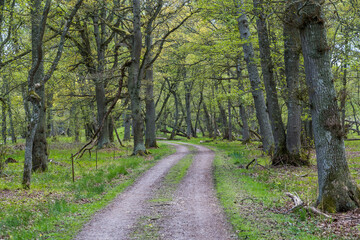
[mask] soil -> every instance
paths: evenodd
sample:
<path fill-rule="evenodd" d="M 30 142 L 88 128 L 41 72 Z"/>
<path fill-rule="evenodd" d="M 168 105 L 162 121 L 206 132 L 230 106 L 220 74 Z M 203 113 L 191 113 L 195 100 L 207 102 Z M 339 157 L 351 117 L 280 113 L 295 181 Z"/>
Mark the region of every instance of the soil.
<path fill-rule="evenodd" d="M 176 153 L 161 160 L 141 177 L 130 187 L 116 198 L 113 202 L 104 209 L 94 215 L 91 221 L 87 223 L 75 239 L 171 239 L 194 239 L 198 240 L 205 239 L 223 240 L 236 238 L 232 234 L 231 227 L 227 222 L 223 211 L 218 202 L 214 188 L 213 171 L 212 163 L 214 158 L 214 153 L 207 148 L 201 146 L 193 145 L 197 150 L 194 154 L 194 160 L 186 175 L 175 191 L 170 202 L 162 204 L 155 204 L 151 201 L 162 186 L 163 179 L 171 168 L 179 161 L 191 152 L 185 145 L 173 144 L 176 149 Z M 157 221 L 156 234 L 147 234 L 145 228 L 145 234 L 135 237 L 134 232 L 138 231 L 139 222 L 144 222 L 144 219 L 149 219 L 145 221 Z M 148 230 L 153 224 L 147 224 Z M 155 212 L 161 215 L 152 216 Z"/>

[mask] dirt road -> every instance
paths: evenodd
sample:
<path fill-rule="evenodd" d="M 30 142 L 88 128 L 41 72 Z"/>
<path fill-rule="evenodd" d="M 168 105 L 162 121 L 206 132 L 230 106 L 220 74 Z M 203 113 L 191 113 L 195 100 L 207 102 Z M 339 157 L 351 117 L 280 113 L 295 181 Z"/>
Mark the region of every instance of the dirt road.
<path fill-rule="evenodd" d="M 154 237 L 145 237 L 148 239 L 184 239 L 188 240 L 193 239 L 220 240 L 233 239 L 231 232 L 231 228 L 227 222 L 215 194 L 212 173 L 212 162 L 214 158 L 214 153 L 205 147 L 194 145 L 196 149 L 193 162 L 184 178 L 175 192 L 171 202 L 164 207 L 159 206 L 162 215 L 159 224 L 159 234 Z M 137 180 L 135 184 L 117 197 L 111 204 L 101 211 L 94 215 L 93 219 L 85 226 L 75 239 L 100 239 L 104 240 L 111 239 L 134 239 L 132 232 L 136 230 L 136 226 L 139 219 L 148 214 L 150 207 L 152 212 L 155 210 L 149 203 L 157 189 L 161 188 L 162 181 L 169 170 L 178 162 L 191 152 L 185 145 L 173 144 L 176 148 L 176 153 L 161 160 L 141 177 Z M 144 235 L 141 239 L 145 239 Z"/>

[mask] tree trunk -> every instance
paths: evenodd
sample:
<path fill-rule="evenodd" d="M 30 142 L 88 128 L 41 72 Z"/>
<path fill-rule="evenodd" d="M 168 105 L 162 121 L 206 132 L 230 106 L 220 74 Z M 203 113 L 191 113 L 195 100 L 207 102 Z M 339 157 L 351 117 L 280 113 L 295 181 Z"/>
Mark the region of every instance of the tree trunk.
<path fill-rule="evenodd" d="M 110 143 L 114 143 L 114 128 L 117 127 L 113 125 L 113 120 L 112 122 L 110 118 L 106 118 L 108 119 L 105 121 L 109 122 L 107 123 L 108 127 L 109 139 Z"/>
<path fill-rule="evenodd" d="M 259 46 L 263 79 L 265 87 L 267 99 L 267 104 L 269 116 L 275 143 L 275 150 L 274 154 L 272 158 L 272 165 L 281 165 L 292 164 L 292 162 L 290 161 L 286 147 L 286 138 L 284 125 L 282 119 L 282 115 L 280 107 L 279 107 L 276 82 L 274 78 L 274 66 L 271 55 L 270 42 L 269 43 L 268 30 L 266 24 L 266 17 L 264 13 L 263 4 L 263 0 L 253 0 L 253 3 L 257 17 L 256 21 L 258 37 L 259 41 Z"/>
<path fill-rule="evenodd" d="M 13 121 L 12 110 L 12 106 L 10 96 L 10 94 L 8 94 L 7 99 L 8 114 L 9 118 L 10 129 L 9 129 L 12 142 L 12 143 L 16 143 L 17 139 L 16 138 L 14 126 Z M 7 92 L 9 91 L 9 87 L 7 84 Z"/>
<path fill-rule="evenodd" d="M 123 140 L 125 141 L 129 141 L 131 137 L 131 113 L 130 115 L 131 109 L 131 105 L 129 105 L 127 110 L 125 111 L 124 116 L 124 135 Z"/>
<path fill-rule="evenodd" d="M 318 207 L 328 212 L 342 212 L 351 210 L 360 206 L 360 191 L 352 179 L 347 163 L 345 153 L 345 148 L 343 138 L 343 131 L 340 120 L 334 85 L 332 78 L 330 59 L 330 48 L 327 42 L 324 14 L 322 11 L 322 1 L 318 0 L 304 3 L 303 7 L 299 12 L 300 18 L 298 22 L 302 23 L 299 25 L 306 76 L 308 86 L 312 118 L 317 159 L 319 191 L 317 202 Z"/>
<path fill-rule="evenodd" d="M 192 128 L 191 109 L 191 93 L 192 83 L 187 81 L 186 78 L 186 69 L 183 69 L 184 73 L 184 77 L 185 93 L 185 97 L 186 115 L 186 119 L 187 131 L 186 129 L 187 138 L 189 139 L 193 137 L 192 132 Z"/>
<path fill-rule="evenodd" d="M 239 104 L 239 110 L 240 116 L 242 123 L 242 134 L 243 140 L 242 138 L 243 143 L 246 143 L 250 141 L 250 132 L 248 122 L 248 116 L 245 109 L 243 101 L 240 95 Z M 237 71 L 238 87 L 240 93 L 244 92 L 244 88 L 243 83 L 241 79 L 241 72 L 242 72 L 240 64 L 240 60 L 238 59 L 237 63 L 237 67 L 236 69 Z"/>
<path fill-rule="evenodd" d="M 212 126 L 211 120 L 211 116 L 210 116 L 208 111 L 207 108 L 205 101 L 203 101 L 202 106 L 203 106 L 204 114 L 206 122 L 207 129 L 209 136 L 209 138 L 212 138 L 214 133 L 214 130 Z"/>
<path fill-rule="evenodd" d="M 342 68 L 344 68 L 343 69 L 342 90 L 341 88 L 340 100 L 341 118 L 341 124 L 343 129 L 345 129 L 346 108 L 347 92 L 347 70 L 348 66 L 347 61 L 347 57 L 346 55 L 345 58 Z M 349 51 L 347 46 L 348 44 L 346 40 L 345 45 L 346 52 L 345 54 L 347 55 L 348 52 Z"/>
<path fill-rule="evenodd" d="M 96 100 L 97 106 L 97 127 L 100 128 L 99 124 L 100 124 L 107 111 L 106 106 L 106 102 L 105 89 L 104 84 L 102 79 L 97 79 L 95 83 Z M 106 145 L 110 143 L 109 136 L 109 132 L 108 121 L 106 120 L 102 129 L 100 133 L 99 132 L 99 137 L 97 146 L 98 148 L 102 148 L 106 146 Z"/>
<path fill-rule="evenodd" d="M 35 88 L 35 92 L 41 99 L 39 106 L 38 104 L 39 110 L 39 121 L 38 121 L 34 139 L 33 141 L 32 160 L 32 171 L 43 171 L 47 170 L 48 153 L 47 151 L 46 128 L 46 120 L 45 97 L 45 87 L 42 83 L 39 87 Z M 41 0 L 33 0 L 32 13 L 31 12 L 32 22 L 32 62 L 36 64 L 38 57 L 38 44 L 43 45 L 38 41 L 42 41 L 40 35 L 41 28 L 40 24 L 42 16 L 41 7 Z M 34 76 L 34 84 L 40 84 L 40 82 L 44 77 L 44 65 L 42 60 Z"/>
<path fill-rule="evenodd" d="M 145 123 L 146 121 L 145 136 L 145 145 L 148 149 L 149 148 L 157 147 L 156 138 L 156 127 L 155 123 L 156 117 L 155 108 L 154 95 L 153 88 L 154 90 L 153 69 L 153 65 L 151 64 L 146 71 L 145 75 L 146 83 L 146 97 L 145 95 L 146 110 Z M 152 45 L 152 40 L 151 31 L 152 27 L 151 25 L 149 30 L 148 28 L 145 40 L 146 48 L 150 51 L 151 51 Z M 149 57 L 150 59 L 152 55 L 151 52 Z"/>
<path fill-rule="evenodd" d="M 229 139 L 228 133 L 229 135 L 229 129 L 227 119 L 227 115 L 225 110 L 220 101 L 218 99 L 218 105 L 220 113 L 221 122 L 222 126 L 223 134 L 222 138 L 225 139 Z"/>
<path fill-rule="evenodd" d="M 232 106 L 231 99 L 231 80 L 229 80 L 228 92 L 229 96 L 227 97 L 228 99 L 227 103 L 228 109 L 228 140 L 231 141 L 233 140 L 232 131 L 233 131 L 232 126 L 232 114 L 231 110 Z M 230 77 L 230 74 L 229 75 Z"/>
<path fill-rule="evenodd" d="M 248 41 L 243 44 L 244 57 L 246 62 L 249 75 L 250 82 L 256 110 L 256 114 L 260 129 L 264 151 L 268 153 L 272 152 L 274 145 L 274 139 L 265 102 L 264 97 L 263 91 L 261 88 L 261 83 L 257 67 L 255 60 L 255 56 L 253 47 L 250 41 L 250 36 L 249 23 L 246 15 L 243 10 L 237 20 L 240 33 L 242 39 Z"/>
<path fill-rule="evenodd" d="M 94 30 L 94 34 L 97 46 L 97 66 L 96 71 L 93 75 L 95 83 L 95 88 L 97 108 L 97 127 L 100 128 L 100 125 L 107 111 L 105 83 L 105 54 L 107 45 L 104 43 L 105 39 L 106 27 L 104 21 L 99 22 L 99 17 L 96 12 L 93 18 Z M 108 123 L 110 122 L 106 119 L 102 128 L 99 134 L 97 146 L 98 148 L 102 148 L 107 146 L 110 142 L 109 135 L 109 127 Z M 103 19 L 107 18 L 106 17 L 106 11 L 104 8 L 100 10 L 100 14 Z"/>
<path fill-rule="evenodd" d="M 7 140 L 7 118 L 6 107 L 6 103 L 4 99 L 1 104 L 2 108 L 2 132 L 3 144 L 5 144 L 6 146 Z M 3 83 L 3 96 L 6 91 L 7 88 L 6 85 L 7 80 L 5 79 L 8 77 L 4 76 Z"/>
<path fill-rule="evenodd" d="M 301 145 L 301 111 L 302 113 L 301 104 L 299 99 L 300 90 L 299 77 L 300 73 L 299 68 L 300 51 L 301 51 L 299 30 L 293 26 L 292 22 L 294 19 L 297 8 L 291 3 L 286 9 L 285 22 L 283 26 L 284 30 L 283 32 L 284 40 L 284 53 L 285 73 L 287 85 L 287 102 L 288 112 L 287 135 L 286 144 L 290 159 L 299 164 L 300 165 L 309 165 L 309 159 L 301 159 L 300 153 Z"/>
<path fill-rule="evenodd" d="M 141 101 L 140 97 L 141 79 L 142 78 L 140 70 L 140 58 L 142 47 L 142 38 L 140 16 L 141 18 L 140 9 L 140 0 L 133 0 L 133 33 L 131 57 L 132 58 L 131 67 L 131 75 L 129 76 L 128 87 L 130 94 L 133 125 L 134 137 L 134 145 L 133 154 L 135 155 L 139 154 L 142 155 L 146 153 L 146 149 L 144 143 L 143 135 L 144 131 L 143 126 L 143 118 L 141 110 Z"/>
<path fill-rule="evenodd" d="M 179 105 L 177 96 L 175 91 L 172 91 L 172 93 L 174 97 L 175 107 L 174 122 L 173 129 L 169 138 L 169 140 L 173 140 L 176 134 L 178 127 L 179 113 L 179 109 L 178 105 Z"/>

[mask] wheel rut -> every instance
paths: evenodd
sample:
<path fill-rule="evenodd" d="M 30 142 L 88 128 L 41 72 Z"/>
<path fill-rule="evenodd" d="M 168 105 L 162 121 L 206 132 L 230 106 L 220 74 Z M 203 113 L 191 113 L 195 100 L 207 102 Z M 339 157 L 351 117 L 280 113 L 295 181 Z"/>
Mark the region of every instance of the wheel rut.
<path fill-rule="evenodd" d="M 189 153 L 188 147 L 176 144 L 172 144 L 176 149 L 176 153 L 162 159 L 153 167 L 149 170 L 124 192 L 117 197 L 114 201 L 105 208 L 94 215 L 92 219 L 84 227 L 81 231 L 75 238 L 77 240 L 90 240 L 97 239 L 101 240 L 120 239 L 126 239 L 136 221 L 146 209 L 146 200 L 150 199 L 152 194 L 153 189 L 157 187 L 170 168 Z"/>
<path fill-rule="evenodd" d="M 173 144 L 178 152 L 163 159 L 136 181 L 134 185 L 116 198 L 111 204 L 101 211 L 94 215 L 93 219 L 86 225 L 75 239 L 153 239 L 176 240 L 203 240 L 219 240 L 236 239 L 220 205 L 214 188 L 213 169 L 214 152 L 207 148 L 202 146 L 188 144 L 197 150 L 192 152 L 193 156 L 193 161 L 184 177 L 178 185 L 166 194 L 171 196 L 168 200 L 161 203 L 152 202 L 163 189 L 165 185 L 163 181 L 169 170 L 191 152 L 185 145 Z M 142 232 L 142 235 L 136 235 L 135 232 Z"/>
<path fill-rule="evenodd" d="M 183 180 L 175 193 L 174 199 L 168 208 L 166 215 L 166 220 L 162 221 L 161 232 L 161 239 L 188 240 L 194 239 L 199 240 L 218 240 L 237 239 L 232 232 L 232 228 L 228 222 L 216 196 L 216 192 L 214 188 L 213 169 L 214 152 L 204 146 L 193 145 L 197 150 L 193 162 Z"/>

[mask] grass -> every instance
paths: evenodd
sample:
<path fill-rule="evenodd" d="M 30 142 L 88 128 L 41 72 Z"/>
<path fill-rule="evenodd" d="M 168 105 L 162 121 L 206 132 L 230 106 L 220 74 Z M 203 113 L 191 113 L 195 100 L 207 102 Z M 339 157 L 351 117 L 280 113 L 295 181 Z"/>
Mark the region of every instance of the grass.
<path fill-rule="evenodd" d="M 50 157 L 53 162 L 49 164 L 49 171 L 42 173 L 33 173 L 31 190 L 26 191 L 21 189 L 21 182 L 24 152 L 17 146 L 10 148 L 6 157 L 10 157 L 15 159 L 19 162 L 10 164 L 4 169 L 3 175 L 0 179 L 0 239 L 72 239 L 77 232 L 93 213 L 106 205 L 135 180 L 138 176 L 156 163 L 161 158 L 175 151 L 169 146 L 159 143 L 160 149 L 151 149 L 152 155 L 146 157 L 128 156 L 131 152 L 131 146 L 119 149 L 118 148 L 99 150 L 98 155 L 97 170 L 95 152 L 75 162 L 75 183 L 72 182 L 70 155 L 79 149 L 81 145 L 75 146 L 71 143 L 61 141 L 51 144 Z"/>
<path fill-rule="evenodd" d="M 239 142 L 217 141 L 204 142 L 209 139 L 193 139 L 189 141 L 196 144 L 206 145 L 216 151 L 214 170 L 217 194 L 234 229 L 240 239 L 359 239 L 357 223 L 349 224 L 340 220 L 353 214 L 333 216 L 338 218 L 338 223 L 321 218 L 300 210 L 294 213 L 287 213 L 293 205 L 292 201 L 285 195 L 286 192 L 297 193 L 302 200 L 308 205 L 312 205 L 315 201 L 317 196 L 317 179 L 316 160 L 312 157 L 312 167 L 270 167 L 270 157 L 262 155 L 256 144 L 243 145 Z M 357 174 L 360 168 L 360 153 L 355 150 L 360 149 L 360 142 L 347 142 L 347 152 L 349 165 L 352 173 L 358 183 L 360 179 Z M 247 169 L 243 168 L 255 157 L 260 165 L 252 165 Z"/>

